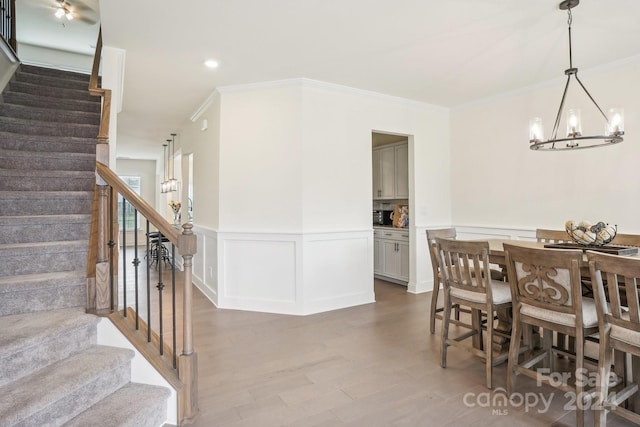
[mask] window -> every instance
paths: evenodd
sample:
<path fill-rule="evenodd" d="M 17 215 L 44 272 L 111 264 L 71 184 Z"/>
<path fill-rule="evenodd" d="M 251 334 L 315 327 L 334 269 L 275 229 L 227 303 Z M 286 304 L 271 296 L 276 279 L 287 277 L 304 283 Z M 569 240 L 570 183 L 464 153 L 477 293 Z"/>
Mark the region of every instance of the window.
<path fill-rule="evenodd" d="M 123 219 L 123 204 L 125 200 L 119 193 L 118 198 L 118 220 L 121 230 L 133 230 L 135 225 L 135 209 L 126 201 L 124 215 Z M 140 196 L 141 184 L 141 176 L 120 176 L 121 179 L 135 192 Z M 137 229 L 140 229 L 140 222 L 138 218 Z"/>

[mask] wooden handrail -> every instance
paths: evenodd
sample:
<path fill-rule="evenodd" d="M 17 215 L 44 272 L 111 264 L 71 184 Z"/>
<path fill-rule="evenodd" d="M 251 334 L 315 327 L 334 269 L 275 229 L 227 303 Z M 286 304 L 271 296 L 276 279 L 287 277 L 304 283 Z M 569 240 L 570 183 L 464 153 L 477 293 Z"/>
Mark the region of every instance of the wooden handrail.
<path fill-rule="evenodd" d="M 181 250 L 179 242 L 179 231 L 175 228 L 163 217 L 143 199 L 126 184 L 119 176 L 104 164 L 97 162 L 96 167 L 97 172 L 105 181 L 108 185 L 112 187 L 128 201 L 142 216 L 146 218 L 167 238 Z"/>
<path fill-rule="evenodd" d="M 101 88 L 98 83 L 99 79 L 99 72 L 102 49 L 102 41 L 101 28 L 100 28 L 92 65 L 92 70 L 89 83 L 89 93 L 94 96 L 100 96 L 103 98 L 102 107 L 102 112 L 99 131 L 97 138 L 99 143 L 102 142 L 108 141 L 111 104 L 111 90 Z M 98 153 L 98 161 L 107 161 L 107 159 L 100 158 L 101 153 Z"/>

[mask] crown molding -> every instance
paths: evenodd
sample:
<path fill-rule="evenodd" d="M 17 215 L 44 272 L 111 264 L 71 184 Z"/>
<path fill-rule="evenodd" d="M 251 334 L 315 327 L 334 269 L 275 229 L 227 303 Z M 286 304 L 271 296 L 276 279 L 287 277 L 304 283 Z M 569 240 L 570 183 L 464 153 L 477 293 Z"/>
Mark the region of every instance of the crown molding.
<path fill-rule="evenodd" d="M 292 78 L 279 80 L 217 87 L 197 109 L 190 118 L 193 122 L 197 121 L 210 105 L 215 97 L 215 96 L 233 93 L 260 90 L 265 90 L 275 88 L 295 87 L 327 90 L 339 93 L 371 98 L 385 102 L 392 102 L 414 107 L 442 112 L 450 112 L 449 108 L 401 97 L 384 94 L 377 92 L 306 78 Z"/>

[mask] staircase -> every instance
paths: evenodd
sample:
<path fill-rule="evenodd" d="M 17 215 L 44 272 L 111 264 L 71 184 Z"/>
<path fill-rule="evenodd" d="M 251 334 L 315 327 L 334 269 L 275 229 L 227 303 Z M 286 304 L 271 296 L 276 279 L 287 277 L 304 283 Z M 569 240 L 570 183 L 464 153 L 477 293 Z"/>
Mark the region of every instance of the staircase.
<path fill-rule="evenodd" d="M 88 95 L 88 75 L 22 65 L 0 97 L 0 426 L 89 425 L 112 426 L 159 426 L 165 421 L 168 392 L 167 388 L 131 383 L 131 350 L 96 345 L 98 317 L 85 313 L 86 297 L 86 265 L 95 173 L 95 148 L 100 112 L 99 98 Z"/>

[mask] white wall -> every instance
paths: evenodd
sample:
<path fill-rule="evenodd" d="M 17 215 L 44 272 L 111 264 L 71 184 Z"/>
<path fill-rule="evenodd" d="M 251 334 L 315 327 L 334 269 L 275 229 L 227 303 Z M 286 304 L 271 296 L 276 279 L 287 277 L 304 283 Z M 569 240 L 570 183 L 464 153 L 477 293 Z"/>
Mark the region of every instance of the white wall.
<path fill-rule="evenodd" d="M 21 62 L 28 64 L 84 73 L 89 75 L 92 69 L 93 55 L 88 55 L 43 47 L 22 43 L 18 43 L 17 49 Z"/>
<path fill-rule="evenodd" d="M 371 183 L 371 131 L 378 131 L 409 135 L 411 214 L 411 269 L 410 292 L 430 290 L 432 281 L 424 235 L 425 227 L 451 224 L 449 189 L 449 114 L 447 110 L 411 101 L 304 79 L 225 88 L 208 100 L 210 106 L 181 128 L 182 154 L 194 153 L 194 228 L 199 238 L 199 252 L 194 261 L 194 280 L 218 306 L 223 307 L 305 314 L 373 301 L 373 237 L 370 214 L 372 204 Z M 209 126 L 205 132 L 200 129 L 205 118 Z"/>
<path fill-rule="evenodd" d="M 625 108 L 626 130 L 625 141 L 613 146 L 584 150 L 556 152 L 537 152 L 529 150 L 528 133 L 528 120 L 539 115 L 545 123 L 545 136 L 549 137 L 565 81 L 558 81 L 452 111 L 451 126 L 453 223 L 457 226 L 496 226 L 534 229 L 538 227 L 562 229 L 567 219 L 601 221 L 617 224 L 621 233 L 640 233 L 636 212 L 640 206 L 640 187 L 637 183 L 637 160 L 640 156 L 638 137 L 640 117 L 640 66 L 637 59 L 627 63 L 613 64 L 607 68 L 580 73 L 580 78 L 602 108 L 621 106 Z M 584 98 L 581 103 L 583 132 L 602 134 L 605 126 L 593 110 L 588 111 Z M 568 100 L 567 109 L 576 104 Z M 563 121 L 560 132 L 566 131 Z"/>

